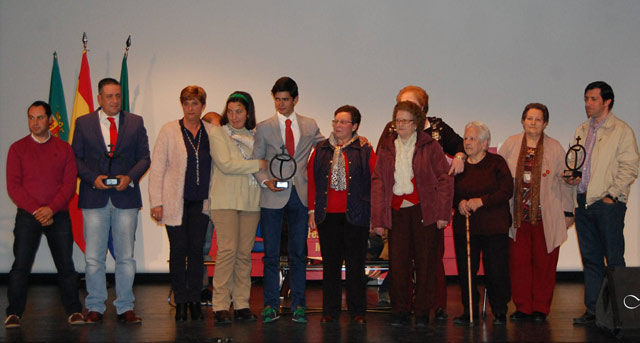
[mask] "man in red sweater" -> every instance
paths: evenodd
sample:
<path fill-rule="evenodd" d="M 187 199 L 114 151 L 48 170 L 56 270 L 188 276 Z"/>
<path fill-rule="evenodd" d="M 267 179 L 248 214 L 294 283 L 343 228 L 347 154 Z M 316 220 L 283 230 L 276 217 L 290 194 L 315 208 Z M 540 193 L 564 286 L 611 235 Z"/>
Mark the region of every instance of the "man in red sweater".
<path fill-rule="evenodd" d="M 28 123 L 30 134 L 14 143 L 8 151 L 6 176 L 8 194 L 18 207 L 14 231 L 14 262 L 9 275 L 8 290 L 9 305 L 6 310 L 7 317 L 5 321 L 5 328 L 15 328 L 20 326 L 20 320 L 26 305 L 27 287 L 28 279 L 42 235 L 46 236 L 58 274 L 61 295 L 69 323 L 73 325 L 84 324 L 85 320 L 82 314 L 82 305 L 79 300 L 77 284 L 78 276 L 72 259 L 73 243 L 72 227 L 68 211 L 68 203 L 75 192 L 77 173 L 74 153 L 69 144 L 50 134 L 49 125 L 51 118 L 51 108 L 46 102 L 36 101 L 28 109 Z"/>

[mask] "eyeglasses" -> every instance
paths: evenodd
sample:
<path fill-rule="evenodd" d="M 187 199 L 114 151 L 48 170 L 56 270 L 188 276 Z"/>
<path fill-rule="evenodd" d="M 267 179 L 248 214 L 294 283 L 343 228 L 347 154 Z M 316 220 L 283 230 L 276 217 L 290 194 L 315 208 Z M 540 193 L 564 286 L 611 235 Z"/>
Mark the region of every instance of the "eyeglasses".
<path fill-rule="evenodd" d="M 406 124 L 410 123 L 414 121 L 413 119 L 396 119 L 395 122 L 397 124 Z"/>
<path fill-rule="evenodd" d="M 344 125 L 353 123 L 351 122 L 353 121 L 339 120 L 335 120 L 335 119 L 331 121 L 333 125 L 339 124 Z"/>

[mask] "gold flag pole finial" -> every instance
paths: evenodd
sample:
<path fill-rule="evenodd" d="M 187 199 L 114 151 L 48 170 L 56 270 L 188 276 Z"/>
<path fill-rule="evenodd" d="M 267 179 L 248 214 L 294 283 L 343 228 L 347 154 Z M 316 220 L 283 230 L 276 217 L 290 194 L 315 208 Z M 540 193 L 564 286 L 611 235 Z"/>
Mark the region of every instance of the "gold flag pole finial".
<path fill-rule="evenodd" d="M 83 32 L 83 35 L 82 40 L 84 49 L 86 50 L 87 46 L 88 39 L 86 33 L 87 32 Z"/>

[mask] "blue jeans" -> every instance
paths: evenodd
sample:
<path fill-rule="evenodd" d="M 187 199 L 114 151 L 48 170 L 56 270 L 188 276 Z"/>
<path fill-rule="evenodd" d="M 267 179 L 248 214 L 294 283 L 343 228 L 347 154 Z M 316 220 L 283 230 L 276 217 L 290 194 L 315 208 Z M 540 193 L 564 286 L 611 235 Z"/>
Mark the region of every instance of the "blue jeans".
<path fill-rule="evenodd" d="M 626 204 L 622 202 L 617 202 L 613 204 L 608 204 L 600 200 L 585 208 L 585 194 L 577 194 L 578 207 L 576 209 L 576 228 L 584 271 L 585 294 L 584 299 L 585 305 L 589 313 L 595 314 L 596 303 L 605 272 L 605 258 L 607 266 L 625 266 L 624 254 L 625 246 L 623 231 L 624 227 L 624 219 L 626 211 Z"/>
<path fill-rule="evenodd" d="M 308 233 L 308 208 L 302 204 L 294 186 L 286 206 L 280 209 L 261 208 L 261 227 L 264 240 L 265 254 L 263 258 L 264 270 L 264 305 L 278 309 L 280 305 L 279 286 L 279 271 L 280 243 L 283 215 L 287 213 L 288 223 L 288 249 L 290 269 L 289 273 L 291 296 L 291 309 L 295 310 L 298 306 L 305 306 L 306 266 L 305 250 Z"/>
<path fill-rule="evenodd" d="M 86 266 L 85 270 L 86 278 L 86 286 L 88 294 L 85 300 L 85 306 L 88 311 L 103 313 L 106 307 L 107 294 L 105 272 L 105 263 L 110 229 L 112 233 L 115 258 L 116 299 L 114 303 L 118 315 L 133 309 L 135 299 L 132 288 L 136 271 L 136 263 L 134 258 L 135 233 L 137 225 L 138 209 L 121 209 L 114 207 L 110 200 L 104 208 L 94 209 L 82 209 L 84 228 L 84 234 L 86 245 L 85 256 Z"/>
<path fill-rule="evenodd" d="M 22 316 L 26 304 L 28 280 L 43 233 L 46 237 L 58 274 L 58 284 L 65 309 L 67 315 L 82 311 L 82 305 L 79 300 L 77 281 L 78 277 L 72 257 L 73 247 L 73 237 L 71 223 L 68 212 L 59 212 L 53 215 L 53 225 L 44 227 L 35 219 L 33 215 L 22 209 L 18 209 L 15 222 L 13 248 L 15 259 L 10 272 L 7 291 L 8 295 L 9 305 L 6 311 L 7 315 L 14 315 Z"/>

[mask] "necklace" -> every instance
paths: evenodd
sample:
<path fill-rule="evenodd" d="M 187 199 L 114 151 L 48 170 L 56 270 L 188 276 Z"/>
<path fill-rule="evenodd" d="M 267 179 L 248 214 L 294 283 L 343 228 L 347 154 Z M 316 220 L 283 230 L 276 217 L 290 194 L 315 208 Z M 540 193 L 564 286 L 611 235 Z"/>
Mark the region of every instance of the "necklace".
<path fill-rule="evenodd" d="M 188 141 L 195 153 L 196 163 L 196 185 L 198 186 L 200 185 L 199 164 L 199 152 L 201 139 L 202 125 L 201 125 L 196 136 L 197 141 L 197 145 L 194 145 L 194 144 L 189 135 L 187 131 L 186 127 L 183 126 L 183 130 L 186 137 Z"/>

